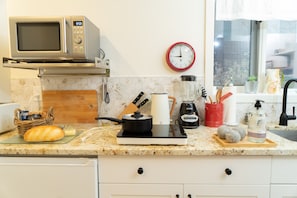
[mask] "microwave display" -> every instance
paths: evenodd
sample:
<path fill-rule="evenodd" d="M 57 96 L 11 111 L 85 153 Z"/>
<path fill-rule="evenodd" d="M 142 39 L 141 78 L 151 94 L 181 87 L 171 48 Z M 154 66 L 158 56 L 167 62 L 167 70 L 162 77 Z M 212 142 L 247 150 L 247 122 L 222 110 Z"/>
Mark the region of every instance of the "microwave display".
<path fill-rule="evenodd" d="M 74 21 L 73 24 L 75 26 L 83 26 L 83 22 L 81 21 Z"/>
<path fill-rule="evenodd" d="M 60 51 L 61 49 L 60 42 L 61 44 L 60 37 L 60 24 L 57 22 L 52 22 L 46 23 L 42 22 L 44 23 L 17 23 L 17 34 L 18 50 L 21 51 Z"/>

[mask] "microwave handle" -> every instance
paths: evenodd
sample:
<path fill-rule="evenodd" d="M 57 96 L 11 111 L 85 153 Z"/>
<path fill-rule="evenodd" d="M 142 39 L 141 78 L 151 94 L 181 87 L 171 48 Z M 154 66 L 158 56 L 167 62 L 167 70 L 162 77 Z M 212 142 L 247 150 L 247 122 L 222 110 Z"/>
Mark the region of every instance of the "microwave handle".
<path fill-rule="evenodd" d="M 63 33 L 63 37 L 62 46 L 63 44 L 62 48 L 62 52 L 66 54 L 68 52 L 67 45 L 67 22 L 66 18 L 63 18 L 63 28 L 62 26 Z"/>

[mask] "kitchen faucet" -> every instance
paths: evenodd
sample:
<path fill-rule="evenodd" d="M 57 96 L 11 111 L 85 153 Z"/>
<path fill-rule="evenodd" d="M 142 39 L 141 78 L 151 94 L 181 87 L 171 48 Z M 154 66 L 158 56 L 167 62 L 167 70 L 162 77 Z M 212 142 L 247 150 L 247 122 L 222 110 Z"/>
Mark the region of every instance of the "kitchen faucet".
<path fill-rule="evenodd" d="M 287 81 L 284 87 L 283 95 L 282 108 L 282 112 L 280 116 L 280 120 L 279 125 L 287 126 L 288 124 L 288 120 L 294 120 L 296 119 L 295 112 L 295 107 L 293 107 L 293 115 L 287 115 L 286 111 L 287 97 L 287 91 L 289 86 L 292 82 L 296 82 L 297 84 L 297 79 L 291 79 Z"/>

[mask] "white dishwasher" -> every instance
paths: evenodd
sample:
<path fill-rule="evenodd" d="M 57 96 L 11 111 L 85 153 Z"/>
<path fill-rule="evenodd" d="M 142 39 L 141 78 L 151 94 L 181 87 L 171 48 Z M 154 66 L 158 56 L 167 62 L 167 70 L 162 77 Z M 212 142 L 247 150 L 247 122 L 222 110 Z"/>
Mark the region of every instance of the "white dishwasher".
<path fill-rule="evenodd" d="M 97 162 L 97 158 L 64 158 L 42 157 L 0 157 L 0 197 L 3 198 L 76 198 L 98 198 L 98 185 Z"/>

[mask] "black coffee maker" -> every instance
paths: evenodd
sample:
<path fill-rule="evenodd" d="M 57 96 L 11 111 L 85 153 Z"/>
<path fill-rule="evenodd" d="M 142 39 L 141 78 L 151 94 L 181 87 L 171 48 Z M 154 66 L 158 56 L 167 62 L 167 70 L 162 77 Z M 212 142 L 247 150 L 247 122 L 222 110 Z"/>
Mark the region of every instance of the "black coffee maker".
<path fill-rule="evenodd" d="M 183 75 L 181 76 L 182 84 L 182 88 L 183 96 L 182 94 L 183 101 L 181 104 L 179 114 L 179 124 L 184 128 L 189 129 L 193 129 L 198 127 L 199 125 L 199 116 L 198 112 L 194 103 L 196 96 L 197 89 L 196 88 L 196 76 L 190 75 Z"/>

